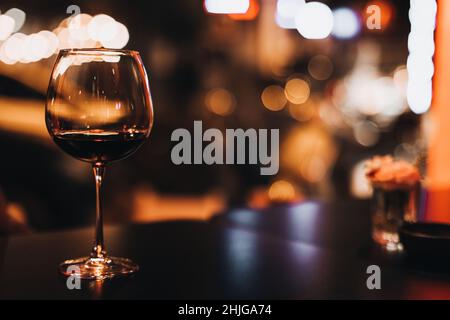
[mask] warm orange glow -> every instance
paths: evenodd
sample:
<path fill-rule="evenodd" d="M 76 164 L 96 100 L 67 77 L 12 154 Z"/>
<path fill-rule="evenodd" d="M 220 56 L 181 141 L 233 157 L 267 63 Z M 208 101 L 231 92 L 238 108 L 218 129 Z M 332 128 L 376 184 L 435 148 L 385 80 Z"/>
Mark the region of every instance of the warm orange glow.
<path fill-rule="evenodd" d="M 435 65 L 435 75 L 433 85 L 433 100 L 430 113 L 431 125 L 431 131 L 428 136 L 429 142 L 428 169 L 429 187 L 428 185 L 429 192 L 426 211 L 426 219 L 429 221 L 437 221 L 450 223 L 450 151 L 448 144 L 450 133 L 450 92 L 448 89 L 450 82 L 450 59 L 450 41 L 447 36 L 450 32 L 450 2 L 447 0 L 439 0 L 438 5 L 437 20 L 438 20 L 435 38 L 436 42 Z"/>
<path fill-rule="evenodd" d="M 282 110 L 285 106 L 287 102 L 287 100 L 285 96 L 283 88 L 279 86 L 275 85 L 270 85 L 264 89 L 261 95 L 261 100 L 265 108 L 266 108 L 272 111 L 277 111 Z"/>
<path fill-rule="evenodd" d="M 242 14 L 230 14 L 228 15 L 231 19 L 236 20 L 247 20 L 245 21 L 253 20 L 256 18 L 259 12 L 259 4 L 257 0 L 250 0 L 250 4 L 249 8 L 246 13 Z"/>
<path fill-rule="evenodd" d="M 219 194 L 210 193 L 197 196 L 161 195 L 144 187 L 139 187 L 132 192 L 133 198 L 131 206 L 131 221 L 139 223 L 145 223 L 159 221 L 178 220 L 182 219 L 197 220 L 208 220 L 214 215 L 221 212 L 225 209 L 225 199 Z"/>
<path fill-rule="evenodd" d="M 0 100 L 0 120 L 0 130 L 29 136 L 37 138 L 47 142 L 51 142 L 45 124 L 45 122 L 41 120 L 44 119 L 44 108 L 45 102 L 38 100 L 2 97 Z"/>
<path fill-rule="evenodd" d="M 226 116 L 232 113 L 235 105 L 235 99 L 233 95 L 228 90 L 224 89 L 213 89 L 207 93 L 205 99 L 205 103 L 208 109 L 212 112 L 218 115 L 222 116 Z"/>
<path fill-rule="evenodd" d="M 291 103 L 296 104 L 301 104 L 305 103 L 308 99 L 310 95 L 310 86 L 305 80 L 297 78 L 293 78 L 286 83 L 285 89 L 285 93 L 286 97 Z"/>
<path fill-rule="evenodd" d="M 270 187 L 268 193 L 269 199 L 274 202 L 289 202 L 297 200 L 298 196 L 294 186 L 288 181 L 284 180 L 276 180 Z"/>

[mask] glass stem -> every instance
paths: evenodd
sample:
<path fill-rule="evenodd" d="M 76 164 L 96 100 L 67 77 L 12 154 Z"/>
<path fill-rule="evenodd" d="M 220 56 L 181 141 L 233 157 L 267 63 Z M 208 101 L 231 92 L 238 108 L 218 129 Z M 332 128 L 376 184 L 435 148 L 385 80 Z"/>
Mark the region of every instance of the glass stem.
<path fill-rule="evenodd" d="M 105 169 L 104 164 L 94 164 L 93 169 L 96 187 L 96 217 L 95 244 L 92 251 L 91 256 L 93 258 L 104 258 L 106 254 L 104 245 L 103 232 L 103 213 L 102 206 L 103 208 L 102 201 L 102 185 L 104 177 Z"/>

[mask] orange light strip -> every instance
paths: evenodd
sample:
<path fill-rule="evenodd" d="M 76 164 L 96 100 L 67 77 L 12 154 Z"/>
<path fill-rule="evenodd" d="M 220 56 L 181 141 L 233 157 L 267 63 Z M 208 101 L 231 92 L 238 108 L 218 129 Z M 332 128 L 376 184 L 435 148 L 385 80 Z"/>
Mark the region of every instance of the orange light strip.
<path fill-rule="evenodd" d="M 427 172 L 429 181 L 428 190 L 428 196 L 425 216 L 425 220 L 432 222 L 439 222 L 450 223 L 450 119 L 450 39 L 448 36 L 450 33 L 450 1 L 446 0 L 438 0 L 437 23 L 437 28 L 435 34 L 436 51 L 435 52 L 435 73 L 433 81 L 433 100 L 429 115 L 431 122 L 429 138 L 429 144 Z"/>
<path fill-rule="evenodd" d="M 231 19 L 236 20 L 240 20 L 247 21 L 256 19 L 257 16 L 259 12 L 259 4 L 257 0 L 250 0 L 250 4 L 249 8 L 246 13 L 240 14 L 230 14 L 228 15 Z"/>

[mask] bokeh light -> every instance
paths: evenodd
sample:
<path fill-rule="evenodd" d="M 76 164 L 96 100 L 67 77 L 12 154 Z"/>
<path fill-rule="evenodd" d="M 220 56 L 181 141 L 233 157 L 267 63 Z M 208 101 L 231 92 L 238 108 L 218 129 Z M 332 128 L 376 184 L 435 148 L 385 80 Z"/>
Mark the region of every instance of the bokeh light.
<path fill-rule="evenodd" d="M 204 4 L 204 8 L 205 8 L 207 12 L 215 14 L 243 14 L 247 12 L 250 6 L 250 0 L 205 0 Z"/>
<path fill-rule="evenodd" d="M 264 89 L 261 95 L 261 99 L 264 106 L 266 108 L 272 111 L 277 111 L 282 110 L 285 106 L 287 102 L 287 101 L 283 88 L 277 85 L 270 85 Z"/>
<path fill-rule="evenodd" d="M 87 14 L 80 14 L 66 18 L 52 31 L 44 30 L 27 35 L 14 31 L 21 28 L 25 20 L 25 13 L 19 9 L 14 8 L 7 11 L 4 15 L 0 15 L 0 41 L 4 40 L 0 45 L 0 60 L 6 64 L 13 64 L 17 62 L 24 63 L 31 63 L 48 58 L 57 52 L 61 49 L 74 48 L 96 48 L 102 46 L 106 48 L 119 49 L 123 48 L 129 41 L 129 34 L 125 25 L 114 20 L 112 17 L 102 14 L 92 17 Z"/>
<path fill-rule="evenodd" d="M 48 58 L 52 55 L 56 53 L 58 50 L 59 42 L 58 38 L 54 33 L 47 30 L 44 30 L 38 33 L 38 34 L 45 38 L 47 42 L 47 49 L 44 55 L 43 54 L 43 58 Z"/>
<path fill-rule="evenodd" d="M 260 8 L 258 1 L 259 0 L 250 0 L 250 4 L 248 9 L 245 13 L 241 14 L 230 14 L 228 15 L 231 19 L 241 21 L 247 21 L 254 20 L 258 15 Z"/>
<path fill-rule="evenodd" d="M 434 68 L 433 57 L 435 48 L 434 41 L 434 31 L 436 24 L 437 5 L 436 0 L 411 0 L 409 13 L 409 17 L 411 25 L 411 31 L 408 38 L 408 45 L 409 55 L 407 61 L 408 80 L 407 89 L 407 100 L 411 111 L 417 114 L 421 114 L 429 110 L 432 99 L 432 78 L 434 74 Z"/>
<path fill-rule="evenodd" d="M 301 162 L 300 167 L 300 173 L 302 177 L 306 180 L 311 183 L 317 183 L 321 181 L 325 176 L 327 171 L 327 167 L 325 162 L 323 158 L 319 156 L 312 156 L 306 158 Z"/>
<path fill-rule="evenodd" d="M 105 40 L 101 41 L 102 45 L 107 48 L 118 49 L 125 47 L 129 40 L 129 33 L 127 28 L 124 24 L 116 22 L 116 27 L 117 27 L 115 36 L 108 40 Z"/>
<path fill-rule="evenodd" d="M 22 55 L 23 42 L 26 37 L 27 36 L 21 33 L 15 33 L 15 34 L 8 38 L 3 44 L 5 57 L 10 61 L 18 61 L 21 59 Z"/>
<path fill-rule="evenodd" d="M 294 78 L 289 80 L 286 84 L 285 89 L 285 94 L 288 101 L 294 104 L 301 104 L 307 101 L 310 95 L 310 89 L 309 85 L 305 80 L 297 78 Z"/>
<path fill-rule="evenodd" d="M 309 39 L 323 39 L 329 36 L 333 28 L 333 14 L 331 10 L 328 6 L 323 3 L 319 2 L 309 2 L 299 8 L 295 17 L 295 21 L 296 27 L 298 31 L 304 38 Z"/>
<path fill-rule="evenodd" d="M 277 3 L 275 15 L 275 20 L 278 26 L 285 29 L 296 29 L 295 18 L 296 13 L 297 13 L 301 6 L 305 4 L 305 0 L 278 0 Z"/>
<path fill-rule="evenodd" d="M 334 21 L 333 29 L 332 30 L 332 34 L 336 37 L 342 39 L 348 39 L 352 38 L 358 34 L 361 28 L 361 24 L 359 16 L 351 8 L 338 8 L 333 11 Z"/>
<path fill-rule="evenodd" d="M 100 14 L 95 16 L 94 16 L 89 23 L 87 27 L 88 29 L 88 33 L 91 39 L 98 41 L 101 41 L 102 37 L 102 36 L 108 38 L 113 36 L 108 35 L 108 32 L 111 27 L 114 23 L 114 19 L 111 17 L 105 14 Z"/>
<path fill-rule="evenodd" d="M 205 103 L 208 109 L 213 113 L 222 116 L 226 116 L 232 113 L 234 109 L 235 105 L 235 99 L 231 92 L 225 89 L 221 88 L 216 88 L 218 89 L 213 89 L 208 92 L 205 98 Z"/>
<path fill-rule="evenodd" d="M 360 161 L 354 165 L 351 171 L 351 176 L 350 191 L 353 196 L 357 198 L 364 199 L 370 198 L 372 195 L 372 188 L 366 176 L 366 172 L 365 163 L 367 159 L 363 159 L 365 160 Z"/>
<path fill-rule="evenodd" d="M 293 184 L 286 180 L 278 180 L 271 184 L 271 185 L 268 192 L 269 199 L 273 202 L 289 202 L 294 201 L 297 197 L 297 193 Z"/>
<path fill-rule="evenodd" d="M 6 15 L 0 15 L 0 41 L 4 41 L 6 39 L 10 36 L 14 29 L 15 24 L 14 19 Z"/>
<path fill-rule="evenodd" d="M 327 56 L 323 55 L 317 55 L 313 57 L 312 57 L 308 64 L 308 71 L 309 73 L 314 79 L 319 80 L 324 80 L 328 79 L 331 75 L 333 71 L 333 65 L 331 61 Z"/>
<path fill-rule="evenodd" d="M 305 103 L 301 104 L 289 104 L 288 110 L 291 117 L 300 122 L 303 122 L 311 120 L 313 118 L 317 111 L 317 107 L 316 100 L 315 98 L 309 98 Z"/>
<path fill-rule="evenodd" d="M 92 16 L 91 16 L 87 14 L 78 14 L 72 18 L 68 21 L 68 25 L 67 27 L 71 38 L 76 41 L 84 41 L 89 40 L 90 36 L 88 30 L 88 25 L 91 20 L 92 20 Z"/>
<path fill-rule="evenodd" d="M 406 95 L 406 91 L 408 80 L 408 73 L 406 68 L 407 67 L 403 65 L 398 67 L 397 67 L 395 71 L 394 70 L 393 78 L 394 84 L 398 91 L 402 93 L 402 95 Z"/>

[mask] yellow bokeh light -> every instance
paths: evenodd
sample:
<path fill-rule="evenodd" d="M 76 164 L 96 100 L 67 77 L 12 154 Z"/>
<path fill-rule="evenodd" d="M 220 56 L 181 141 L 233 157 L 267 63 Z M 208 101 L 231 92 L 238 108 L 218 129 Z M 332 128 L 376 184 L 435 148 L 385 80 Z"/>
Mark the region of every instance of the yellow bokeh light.
<path fill-rule="evenodd" d="M 213 89 L 208 92 L 205 98 L 205 103 L 208 109 L 209 110 L 214 113 L 221 116 L 226 116 L 232 113 L 234 109 L 235 103 L 235 99 L 233 95 L 228 90 L 224 89 Z"/>
<path fill-rule="evenodd" d="M 276 202 L 287 202 L 294 201 L 297 197 L 297 193 L 294 187 L 289 181 L 283 180 L 277 180 L 271 185 L 269 189 L 268 194 L 270 200 Z"/>
<path fill-rule="evenodd" d="M 264 106 L 266 108 L 272 111 L 277 111 L 282 110 L 285 106 L 287 102 L 287 100 L 282 87 L 275 85 L 270 85 L 264 89 L 261 95 L 261 99 Z"/>
<path fill-rule="evenodd" d="M 301 104 L 307 101 L 309 97 L 310 93 L 310 89 L 309 85 L 305 80 L 297 78 L 293 78 L 286 83 L 285 90 L 285 95 L 286 97 L 291 103 L 296 104 Z"/>

